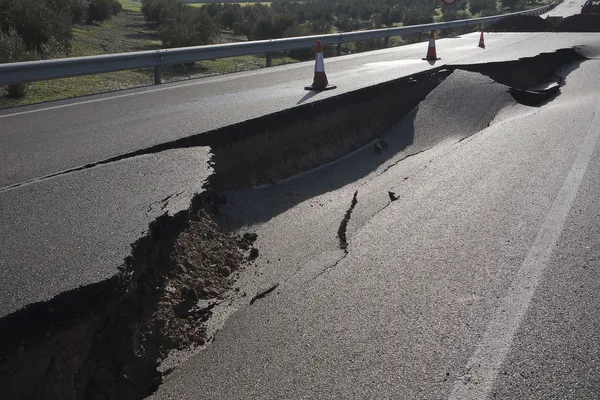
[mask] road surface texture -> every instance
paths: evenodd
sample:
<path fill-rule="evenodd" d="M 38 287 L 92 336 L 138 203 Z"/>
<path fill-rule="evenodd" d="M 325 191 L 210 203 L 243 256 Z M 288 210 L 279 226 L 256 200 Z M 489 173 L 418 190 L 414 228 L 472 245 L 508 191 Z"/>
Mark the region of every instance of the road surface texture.
<path fill-rule="evenodd" d="M 333 165 L 272 186 L 232 191 L 223 213 L 230 226 L 257 231 L 260 254 L 254 271 L 250 270 L 239 280 L 240 293 L 232 302 L 233 314 L 208 348 L 192 356 L 169 375 L 152 399 L 275 399 L 371 398 L 392 399 L 595 399 L 600 397 L 600 319 L 597 295 L 600 283 L 599 215 L 600 133 L 600 45 L 595 45 L 593 58 L 564 69 L 565 84 L 559 96 L 541 107 L 528 107 L 507 99 L 498 84 L 475 73 L 455 71 L 384 138 L 389 145 L 380 155 L 370 146 Z M 399 144 L 407 129 L 414 129 L 414 142 L 408 147 Z M 495 116 L 490 120 L 485 111 L 491 108 Z M 274 289 L 262 296 L 254 297 L 267 289 Z"/>
<path fill-rule="evenodd" d="M 184 207 L 209 174 L 207 147 L 131 158 L 49 178 L 42 177 L 161 143 L 293 106 L 299 103 L 336 95 L 431 68 L 430 64 L 421 60 L 425 49 L 423 43 L 349 57 L 334 58 L 328 61 L 329 79 L 339 85 L 339 90 L 318 94 L 303 90 L 304 83 L 312 78 L 312 64 L 308 63 L 197 81 L 3 111 L 0 115 L 2 146 L 0 150 L 0 201 L 2 250 L 0 254 L 0 265 L 5 273 L 0 289 L 3 294 L 1 311 L 3 316 L 30 303 L 46 300 L 63 291 L 111 278 L 129 252 L 129 245 L 139 238 L 149 222 L 164 210 L 158 205 L 164 198 L 174 205 L 172 212 Z M 473 34 L 438 41 L 438 53 L 442 58 L 441 63 L 478 63 L 507 60 L 578 45 L 584 50 L 598 40 L 595 34 L 488 34 L 486 49 L 477 48 L 478 36 Z M 447 102 L 460 102 L 464 96 L 456 95 Z M 444 127 L 445 122 L 441 120 L 434 123 Z"/>
<path fill-rule="evenodd" d="M 567 17 L 572 15 L 581 14 L 581 9 L 583 5 L 587 0 L 566 0 L 559 4 L 552 10 L 545 14 L 541 15 L 542 18 L 545 18 L 549 16 L 554 17 L 552 16 L 561 17 Z"/>
<path fill-rule="evenodd" d="M 106 165 L 46 180 L 0 193 L 0 244 L 0 269 L 2 273 L 0 314 L 3 316 L 33 302 L 46 300 L 60 293 L 88 283 L 95 283 L 113 276 L 131 250 L 130 245 L 143 235 L 149 223 L 165 212 L 173 213 L 187 208 L 193 195 L 198 192 L 210 172 L 208 165 L 208 148 L 196 148 L 181 150 L 173 150 Z"/>
<path fill-rule="evenodd" d="M 437 54 L 442 59 L 433 65 L 421 60 L 426 54 L 427 44 L 423 43 L 325 60 L 329 80 L 337 85 L 338 89 L 321 93 L 304 91 L 304 86 L 312 81 L 314 64 L 310 62 L 198 80 L 87 98 L 0 111 L 1 136 L 3 145 L 0 149 L 0 188 L 109 158 L 288 108 L 304 103 L 337 95 L 449 63 L 457 64 L 512 60 L 572 46 L 594 43 L 596 36 L 592 34 L 562 35 L 543 33 L 509 34 L 486 34 L 486 49 L 478 48 L 479 35 L 475 33 L 457 38 L 437 40 Z"/>
<path fill-rule="evenodd" d="M 312 62 L 0 111 L 0 269 L 1 317 L 72 289 L 112 278 L 135 242 L 161 213 L 183 210 L 211 173 L 209 147 L 181 148 L 91 165 L 115 157 L 445 65 L 515 60 L 574 46 L 591 59 L 557 71 L 567 82 L 556 99 L 538 108 L 515 103 L 504 86 L 475 72 L 455 71 L 385 136 L 386 147 L 375 154 L 371 145 L 329 166 L 269 186 L 231 191 L 220 221 L 227 229 L 258 232 L 258 260 L 242 274 L 230 302 L 214 306 L 211 332 L 223 328 L 205 351 L 175 353 L 165 363 L 165 369 L 190 357 L 169 374 L 154 398 L 449 398 L 600 398 L 597 300 L 598 276 L 598 189 L 599 63 L 600 34 L 485 34 L 486 49 L 477 48 L 479 33 L 437 41 L 438 62 L 425 63 L 426 43 L 325 60 L 328 77 L 339 89 L 321 94 L 302 90 L 312 79 Z M 555 12 L 574 13 L 575 6 L 565 1 Z"/>

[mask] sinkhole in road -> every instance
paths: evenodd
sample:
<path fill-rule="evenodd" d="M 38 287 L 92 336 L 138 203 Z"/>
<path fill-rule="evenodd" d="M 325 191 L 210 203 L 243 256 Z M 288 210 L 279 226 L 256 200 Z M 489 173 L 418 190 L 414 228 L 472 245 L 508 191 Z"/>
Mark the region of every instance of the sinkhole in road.
<path fill-rule="evenodd" d="M 112 279 L 63 293 L 48 301 L 30 305 L 0 320 L 0 386 L 6 399 L 140 399 L 152 394 L 163 379 L 158 367 L 171 350 L 206 345 L 211 339 L 205 325 L 214 307 L 226 300 L 237 273 L 258 256 L 253 246 L 256 236 L 248 233 L 241 237 L 234 232 L 226 232 L 219 226 L 219 205 L 226 201 L 222 191 L 252 185 L 269 184 L 336 160 L 379 139 L 419 108 L 443 109 L 446 91 L 485 93 L 491 89 L 471 80 L 472 76 L 481 74 L 491 78 L 496 91 L 520 90 L 525 96 L 543 96 L 546 102 L 558 93 L 523 92 L 541 83 L 549 82 L 562 66 L 584 60 L 574 49 L 567 49 L 517 61 L 476 65 L 445 66 L 415 75 L 206 133 L 117 157 L 121 159 L 177 148 L 211 145 L 214 173 L 187 209 L 171 216 L 165 214 L 151 223 L 147 234 L 132 245 L 132 252 Z M 373 168 L 382 164 L 389 153 L 419 145 L 414 151 L 424 151 L 443 139 L 452 129 L 425 125 L 408 135 L 403 131 L 390 140 L 375 142 Z M 346 225 L 352 214 L 352 206 L 341 219 L 339 234 L 341 247 L 347 245 Z M 478 120 L 465 135 L 473 134 L 492 120 L 496 113 L 490 112 Z M 423 129 L 438 130 L 439 135 L 426 136 Z M 455 117 L 455 125 L 461 125 L 461 114 Z M 455 86 L 461 82 L 470 82 L 468 86 Z M 349 171 L 348 180 L 358 178 Z"/>

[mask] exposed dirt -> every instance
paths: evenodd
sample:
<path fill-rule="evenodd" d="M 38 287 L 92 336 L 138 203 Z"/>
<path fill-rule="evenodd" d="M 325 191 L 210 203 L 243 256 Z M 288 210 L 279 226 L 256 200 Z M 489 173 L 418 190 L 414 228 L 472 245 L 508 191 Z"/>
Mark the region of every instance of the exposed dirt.
<path fill-rule="evenodd" d="M 490 25 L 487 31 L 492 32 L 585 32 L 600 32 L 600 15 L 587 15 L 577 14 L 565 18 L 556 22 L 544 19 L 538 16 L 514 16 L 504 18 Z"/>
<path fill-rule="evenodd" d="M 570 16 L 558 22 L 558 23 L 554 29 L 554 31 L 559 32 L 600 32 L 600 15 L 583 15 L 580 14 L 576 15 Z"/>
<path fill-rule="evenodd" d="M 488 27 L 487 31 L 492 32 L 542 32 L 551 30 L 552 26 L 548 21 L 538 16 L 521 15 L 519 16 L 515 16 L 507 17 L 495 22 Z"/>
<path fill-rule="evenodd" d="M 550 78 L 562 64 L 584 59 L 571 48 L 518 61 L 466 66 L 449 66 L 293 109 L 204 134 L 167 143 L 123 156 L 119 159 L 176 148 L 212 144 L 214 174 L 202 195 L 196 196 L 188 209 L 173 216 L 163 215 L 150 224 L 148 234 L 132 245 L 132 254 L 112 279 L 65 293 L 47 302 L 34 304 L 0 320 L 0 385 L 3 399 L 140 399 L 153 393 L 163 379 L 156 368 L 171 350 L 204 345 L 209 340 L 204 323 L 210 318 L 213 307 L 224 300 L 240 265 L 259 257 L 255 234 L 247 233 L 240 238 L 223 232 L 216 222 L 217 206 L 227 200 L 213 191 L 213 187 L 238 187 L 282 179 L 336 159 L 382 135 L 414 108 L 456 69 L 478 72 L 508 86 L 526 89 Z M 355 192 L 338 230 L 339 247 L 346 251 L 348 244 L 346 233 L 348 222 L 357 203 Z M 380 154 L 388 148 L 388 142 L 379 139 L 374 145 L 374 152 Z M 277 289 L 275 285 L 251 299 L 252 304 Z M 398 198 L 395 193 L 389 191 L 390 202 Z"/>
<path fill-rule="evenodd" d="M 450 74 L 449 70 L 433 70 L 366 88 L 339 96 L 311 103 L 227 129 L 231 141 L 222 144 L 218 143 L 212 147 L 215 174 L 213 184 L 218 190 L 272 183 L 335 160 L 371 142 L 386 132 L 421 101 Z M 378 141 L 375 151 L 381 152 L 386 144 Z"/>
<path fill-rule="evenodd" d="M 5 399 L 139 399 L 151 394 L 162 381 L 157 366 L 170 350 L 203 345 L 207 339 L 204 323 L 211 315 L 211 309 L 222 299 L 232 282 L 232 274 L 242 265 L 244 254 L 240 246 L 244 240 L 221 232 L 212 215 L 215 206 L 204 196 L 197 196 L 189 209 L 173 216 L 162 215 L 150 225 L 148 234 L 132 245 L 132 252 L 118 276 L 108 281 L 59 296 L 46 303 L 36 304 L 0 320 L 0 384 Z"/>

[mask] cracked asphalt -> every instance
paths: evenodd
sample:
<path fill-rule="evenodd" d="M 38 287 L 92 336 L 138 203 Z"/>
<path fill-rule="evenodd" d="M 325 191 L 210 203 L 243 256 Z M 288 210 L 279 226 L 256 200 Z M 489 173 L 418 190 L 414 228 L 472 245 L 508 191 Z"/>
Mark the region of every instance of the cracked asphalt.
<path fill-rule="evenodd" d="M 422 62 L 423 43 L 327 60 L 328 76 L 339 86 L 336 91 L 311 95 L 302 90 L 307 77 L 312 75 L 312 62 L 162 86 L 49 103 L 0 111 L 0 222 L 0 267 L 3 271 L 1 316 L 31 303 L 46 300 L 61 292 L 106 279 L 114 275 L 133 242 L 142 235 L 150 221 L 163 211 L 157 202 L 175 193 L 185 192 L 168 202 L 174 210 L 184 208 L 210 172 L 207 168 L 207 149 L 176 150 L 122 160 L 92 167 L 85 166 L 219 127 L 326 97 L 336 95 L 431 68 L 429 64 Z M 488 34 L 486 50 L 477 48 L 478 34 L 470 34 L 458 38 L 438 40 L 438 51 L 443 59 L 440 63 L 460 63 L 510 60 L 577 44 L 586 52 L 598 35 L 542 34 Z M 465 93 L 445 99 L 448 112 L 428 121 L 432 129 L 449 130 L 462 122 L 452 119 L 452 111 L 465 107 L 477 107 L 478 99 Z M 61 173 L 70 169 L 83 167 L 80 171 Z M 336 228 L 340 221 L 330 221 Z"/>
<path fill-rule="evenodd" d="M 581 14 L 581 8 L 587 0 L 568 0 L 562 2 L 556 6 L 553 10 L 545 14 L 541 15 L 542 18 L 545 18 L 549 16 L 555 16 L 566 17 L 577 14 Z"/>
<path fill-rule="evenodd" d="M 598 64 L 593 59 L 569 76 L 560 98 L 539 109 L 514 104 L 503 87 L 477 74 L 458 72 L 386 136 L 389 147 L 376 155 L 371 146 L 334 165 L 264 189 L 246 189 L 230 194 L 223 221 L 230 228 L 259 232 L 259 258 L 239 280 L 240 294 L 230 305 L 216 306 L 214 323 L 223 328 L 212 345 L 173 371 L 155 398 L 365 398 L 376 392 L 380 398 L 434 398 L 447 396 L 466 371 L 466 365 L 535 238 L 597 114 Z M 268 113 L 431 68 L 420 61 L 425 49 L 420 44 L 326 61 L 329 77 L 341 90 L 310 97 L 301 89 L 311 75 L 312 63 L 54 103 L 0 112 L 0 222 L 1 315 L 5 315 L 26 305 L 113 275 L 134 242 L 158 214 L 184 209 L 209 174 L 207 148 L 180 149 L 127 159 L 50 178 L 45 176 Z M 593 398 L 597 391 L 597 323 L 594 287 L 597 260 L 594 177 L 598 171 L 596 151 L 550 263 L 545 269 L 562 279 L 544 279 L 502 368 L 491 392 L 500 398 L 549 398 L 557 381 L 566 398 Z M 476 48 L 478 33 L 437 42 L 443 64 L 511 60 L 578 44 L 589 55 L 597 55 L 598 34 L 487 34 L 485 50 Z M 340 249 L 337 232 L 355 192 L 357 200 L 346 225 L 347 251 Z M 409 132 L 413 139 L 408 146 L 397 134 Z M 11 189 L 6 186 L 32 179 L 36 181 Z M 524 386 L 519 380 L 524 376 L 536 376 Z M 262 297 L 249 307 L 250 298 Z M 552 377 L 545 384 L 538 377 Z"/>
<path fill-rule="evenodd" d="M 418 108 L 384 137 L 389 147 L 379 155 L 370 146 L 330 167 L 262 189 L 242 189 L 229 194 L 224 213 L 230 226 L 257 231 L 260 254 L 254 269 L 248 269 L 238 282 L 242 292 L 258 293 L 278 282 L 277 288 L 251 306 L 240 296 L 231 307 L 234 311 L 210 346 L 174 369 L 152 399 L 206 398 L 211 399 L 335 398 L 428 399 L 449 398 L 464 389 L 465 395 L 452 398 L 537 399 L 594 399 L 600 397 L 600 356 L 597 338 L 600 333 L 597 292 L 600 280 L 598 239 L 600 148 L 597 140 L 600 133 L 600 60 L 587 60 L 568 75 L 560 96 L 541 108 L 517 104 L 486 88 L 479 75 L 461 72 L 444 81 Z M 478 99 L 443 124 L 444 108 L 430 112 L 453 92 L 457 99 Z M 346 226 L 347 253 L 340 249 L 337 230 L 355 193 L 357 201 Z M 400 133 L 414 128 L 414 142 L 406 148 L 398 145 Z M 501 304 L 510 312 L 524 308 L 524 314 L 504 322 Z M 491 359 L 481 358 L 487 346 L 498 350 Z M 528 279 L 525 271 L 533 261 L 537 272 Z M 489 123 L 481 109 L 495 115 Z M 389 191 L 398 198 L 391 202 Z M 461 95 L 470 87 L 470 96 Z"/>
<path fill-rule="evenodd" d="M 516 34 L 486 34 L 486 49 L 477 48 L 479 33 L 474 33 L 455 38 L 437 40 L 437 52 L 442 59 L 433 65 L 420 60 L 426 54 L 427 42 L 366 53 L 326 59 L 326 68 L 329 80 L 339 86 L 336 90 L 319 93 L 305 91 L 304 86 L 313 78 L 314 62 L 309 62 L 159 86 L 4 110 L 0 110 L 0 136 L 3 144 L 0 148 L 0 188 L 92 163 L 250 119 L 409 75 L 446 64 L 462 64 L 512 60 L 575 45 L 595 44 L 597 34 L 556 34 L 538 33 Z"/>
<path fill-rule="evenodd" d="M 60 293 L 86 284 L 98 282 L 114 276 L 125 257 L 131 254 L 131 245 L 146 232 L 149 223 L 165 212 L 173 213 L 188 208 L 191 199 L 212 171 L 208 168 L 209 152 L 207 148 L 193 148 L 143 156 L 37 182 L 0 193 L 0 268 L 3 278 L 0 282 L 2 297 L 0 304 L 0 315 L 4 316 L 34 302 L 46 300 Z"/>

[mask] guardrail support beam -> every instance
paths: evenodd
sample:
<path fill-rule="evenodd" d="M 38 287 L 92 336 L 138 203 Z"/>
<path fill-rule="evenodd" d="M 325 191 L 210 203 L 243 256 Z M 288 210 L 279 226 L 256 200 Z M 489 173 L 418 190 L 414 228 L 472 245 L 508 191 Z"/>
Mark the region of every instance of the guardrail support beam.
<path fill-rule="evenodd" d="M 339 42 L 336 46 L 336 52 L 337 56 L 341 56 L 342 46 L 341 42 L 340 44 Z"/>
<path fill-rule="evenodd" d="M 273 65 L 273 59 L 272 54 L 273 53 L 270 52 L 266 53 L 266 67 L 272 67 Z"/>
<path fill-rule="evenodd" d="M 390 38 L 386 36 L 384 39 L 384 46 L 385 48 L 389 47 L 389 40 Z"/>
<path fill-rule="evenodd" d="M 154 83 L 155 85 L 159 85 L 162 83 L 161 80 L 161 67 L 158 65 L 154 67 Z"/>

